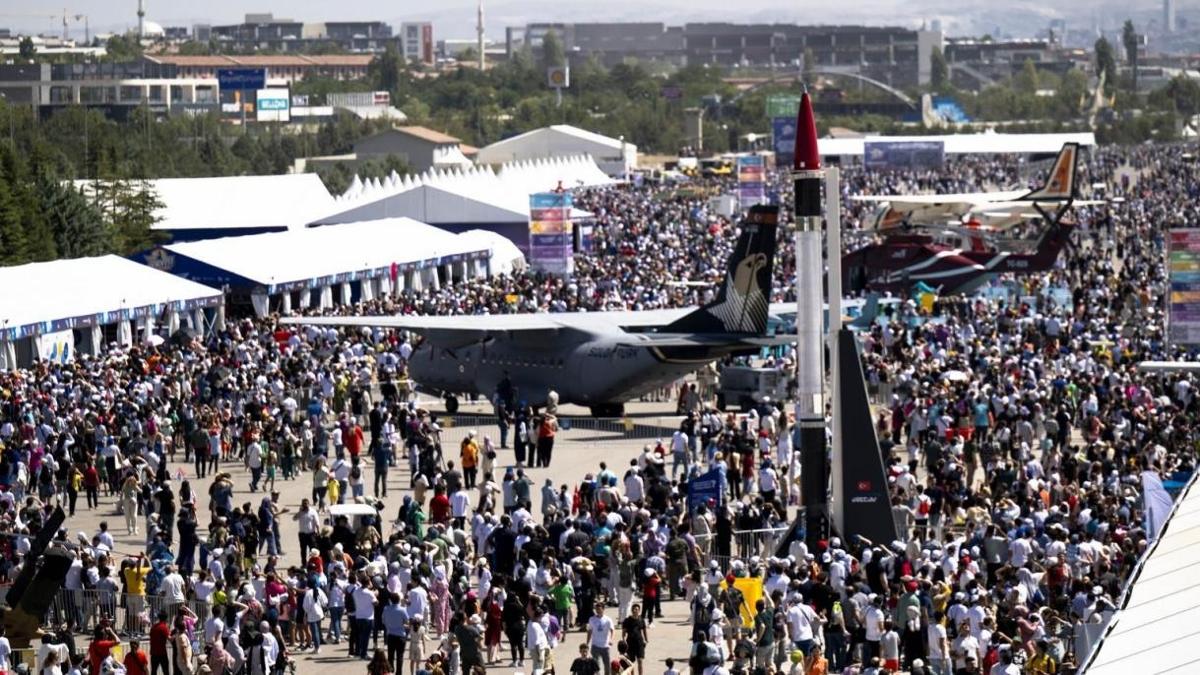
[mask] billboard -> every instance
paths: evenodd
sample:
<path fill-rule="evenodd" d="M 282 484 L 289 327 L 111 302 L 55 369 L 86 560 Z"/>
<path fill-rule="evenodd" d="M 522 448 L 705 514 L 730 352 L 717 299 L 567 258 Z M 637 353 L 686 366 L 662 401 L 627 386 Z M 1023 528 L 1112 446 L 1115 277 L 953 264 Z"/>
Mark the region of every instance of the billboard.
<path fill-rule="evenodd" d="M 736 163 L 737 187 L 740 206 L 743 209 L 765 202 L 766 168 L 763 156 L 750 155 L 748 156 L 739 156 Z"/>
<path fill-rule="evenodd" d="M 1200 229 L 1173 229 L 1169 231 L 1167 268 L 1169 288 L 1167 312 L 1168 340 L 1170 344 L 1180 346 L 1200 345 Z"/>
<path fill-rule="evenodd" d="M 766 99 L 766 110 L 768 119 L 773 119 L 781 117 L 789 117 L 793 120 L 797 119 L 801 95 L 789 94 L 771 94 Z"/>
<path fill-rule="evenodd" d="M 574 241 L 573 224 L 570 219 L 573 203 L 572 195 L 567 192 L 552 192 L 550 193 L 534 193 L 530 197 L 529 252 L 528 259 L 531 265 L 537 269 L 556 274 L 566 274 L 573 271 L 573 251 Z"/>
<path fill-rule="evenodd" d="M 230 68 L 216 70 L 220 91 L 243 91 L 258 90 L 266 87 L 266 68 Z"/>
<path fill-rule="evenodd" d="M 774 151 L 776 167 L 789 166 L 793 164 L 796 135 L 796 116 L 791 116 L 772 118 L 772 147 Z"/>
<path fill-rule="evenodd" d="M 259 89 L 256 93 L 256 99 L 255 108 L 257 121 L 262 122 L 272 121 L 277 122 L 288 122 L 290 118 L 290 100 L 289 89 Z"/>
<path fill-rule="evenodd" d="M 940 141 L 865 141 L 864 146 L 864 167 L 875 170 L 912 169 L 936 169 L 942 167 L 944 160 L 944 143 Z"/>
<path fill-rule="evenodd" d="M 569 75 L 569 67 L 565 66 L 553 66 L 547 68 L 547 82 L 549 87 L 558 89 L 565 88 L 569 88 L 570 84 Z"/>

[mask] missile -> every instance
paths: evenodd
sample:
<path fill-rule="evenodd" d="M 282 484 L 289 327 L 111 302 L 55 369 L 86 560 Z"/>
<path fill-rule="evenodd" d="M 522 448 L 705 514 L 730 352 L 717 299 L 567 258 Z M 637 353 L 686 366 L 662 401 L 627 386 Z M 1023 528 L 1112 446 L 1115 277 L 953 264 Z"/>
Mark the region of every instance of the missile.
<path fill-rule="evenodd" d="M 794 149 L 794 163 L 792 175 L 794 183 L 795 215 L 798 222 L 803 218 L 818 218 L 822 215 L 821 202 L 821 188 L 822 176 L 815 123 L 810 95 L 805 91 L 802 96 L 797 116 L 796 137 Z"/>

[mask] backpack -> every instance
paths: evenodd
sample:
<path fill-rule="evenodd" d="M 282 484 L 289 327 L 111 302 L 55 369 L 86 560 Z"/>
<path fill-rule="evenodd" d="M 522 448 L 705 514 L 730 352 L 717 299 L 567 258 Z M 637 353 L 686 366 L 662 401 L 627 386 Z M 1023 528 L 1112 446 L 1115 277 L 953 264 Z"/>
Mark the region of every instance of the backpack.
<path fill-rule="evenodd" d="M 695 620 L 695 624 L 699 626 L 707 626 L 711 624 L 712 620 L 712 611 L 715 607 L 715 604 L 710 597 L 709 602 L 702 604 L 697 601 L 694 614 Z"/>
<path fill-rule="evenodd" d="M 359 587 L 351 585 L 348 585 L 344 590 L 344 606 L 346 611 L 352 615 L 356 610 L 356 602 L 354 598 L 354 592 Z"/>

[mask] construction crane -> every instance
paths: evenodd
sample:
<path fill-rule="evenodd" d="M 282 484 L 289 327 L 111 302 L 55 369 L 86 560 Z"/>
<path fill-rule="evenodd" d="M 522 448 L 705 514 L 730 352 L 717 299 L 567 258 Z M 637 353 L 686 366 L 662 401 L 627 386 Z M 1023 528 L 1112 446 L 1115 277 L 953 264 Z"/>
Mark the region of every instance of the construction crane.
<path fill-rule="evenodd" d="M 85 25 L 85 41 L 90 41 L 90 30 L 88 26 L 88 17 L 83 14 L 77 14 L 71 15 L 65 7 L 62 14 L 28 13 L 0 12 L 0 18 L 35 19 L 47 19 L 57 22 L 61 22 L 63 32 L 62 36 L 65 41 L 69 39 L 69 22 L 72 17 L 77 22 L 82 20 Z"/>

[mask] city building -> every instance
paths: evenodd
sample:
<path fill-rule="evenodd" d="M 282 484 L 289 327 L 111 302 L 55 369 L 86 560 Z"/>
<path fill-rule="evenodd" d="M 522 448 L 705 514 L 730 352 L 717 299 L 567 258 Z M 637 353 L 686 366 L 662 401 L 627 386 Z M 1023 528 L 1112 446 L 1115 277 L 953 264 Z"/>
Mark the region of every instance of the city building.
<path fill-rule="evenodd" d="M 537 50 L 548 32 L 556 33 L 571 59 L 597 57 L 609 66 L 629 59 L 658 60 L 680 64 L 696 64 L 800 67 L 806 50 L 810 50 L 815 66 L 823 69 L 856 73 L 898 87 L 927 83 L 931 72 L 932 49 L 943 44 L 942 32 L 898 27 L 850 26 L 805 26 L 790 24 L 691 23 L 680 26 L 648 23 L 534 23 L 507 29 L 506 44 L 509 54 L 526 46 Z"/>
<path fill-rule="evenodd" d="M 683 56 L 683 32 L 681 27 L 667 27 L 664 23 L 642 22 L 619 23 L 532 23 L 523 27 L 511 28 L 506 31 L 506 47 L 510 55 L 514 50 L 526 45 L 535 50 L 540 49 L 546 34 L 553 32 L 562 44 L 567 55 L 573 60 L 587 59 L 594 57 L 609 66 L 621 63 L 630 58 L 665 61 L 682 64 Z"/>
<path fill-rule="evenodd" d="M 224 47 L 238 51 L 267 50 L 286 52 L 306 52 L 319 47 L 335 47 L 349 51 L 381 52 L 389 45 L 399 46 L 398 38 L 394 36 L 391 26 L 381 21 L 351 21 L 303 22 L 264 13 L 260 14 L 246 14 L 243 23 L 225 25 L 195 26 L 194 39 L 203 41 L 214 40 Z"/>
<path fill-rule="evenodd" d="M 69 105 L 82 105 L 102 109 L 107 115 L 118 118 L 143 105 L 158 113 L 173 113 L 185 110 L 217 109 L 219 105 L 219 85 L 214 76 L 196 76 L 181 74 L 169 64 L 155 64 L 143 61 L 131 63 L 21 64 L 0 65 L 0 96 L 10 103 L 31 106 L 44 116 Z"/>
<path fill-rule="evenodd" d="M 357 161 L 380 157 L 395 156 L 404 160 L 414 171 L 421 172 L 431 169 L 448 169 L 469 167 L 472 163 L 465 155 L 476 153 L 477 149 L 463 145 L 459 139 L 421 126 L 403 126 L 382 131 L 357 141 L 354 146 L 354 154 Z"/>
<path fill-rule="evenodd" d="M 402 48 L 401 52 L 407 61 L 416 61 L 428 64 L 434 64 L 434 44 L 432 23 L 426 22 L 406 22 L 401 24 L 401 40 Z"/>
<path fill-rule="evenodd" d="M 228 56 L 219 55 L 199 56 L 168 54 L 143 55 L 143 61 L 156 65 L 173 67 L 177 76 L 183 78 L 215 79 L 218 70 L 233 68 L 265 68 L 269 79 L 290 83 L 299 81 L 309 77 L 324 77 L 342 80 L 355 80 L 367 77 L 369 65 L 374 58 L 374 54 L 322 55 L 303 55 L 299 54 Z"/>

